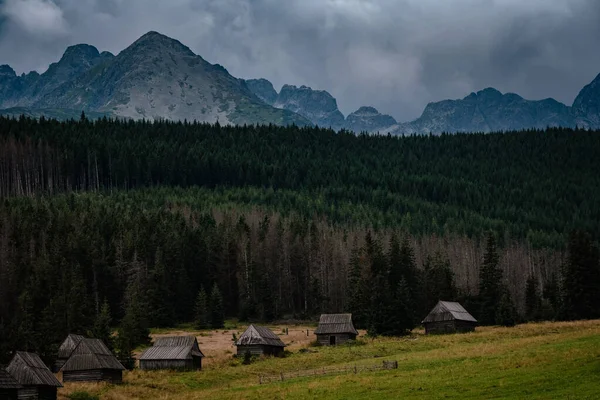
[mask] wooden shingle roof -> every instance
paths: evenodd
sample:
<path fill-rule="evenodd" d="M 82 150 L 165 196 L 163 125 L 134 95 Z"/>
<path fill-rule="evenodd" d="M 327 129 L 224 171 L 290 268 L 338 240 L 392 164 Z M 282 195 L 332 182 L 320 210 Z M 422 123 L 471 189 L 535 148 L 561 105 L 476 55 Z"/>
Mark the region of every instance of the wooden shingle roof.
<path fill-rule="evenodd" d="M 110 351 L 102 341 L 98 339 L 92 339 L 84 338 L 79 344 L 73 352 L 71 356 L 60 370 L 63 371 L 71 371 L 90 370 L 101 369 L 124 370 L 124 367 Z"/>
<path fill-rule="evenodd" d="M 456 320 L 476 323 L 477 321 L 463 306 L 456 302 L 439 301 L 437 304 L 422 322 L 423 323 L 450 321 Z"/>
<path fill-rule="evenodd" d="M 241 335 L 236 343 L 236 346 L 259 345 L 264 345 L 280 347 L 285 347 L 285 345 L 278 336 L 269 329 L 265 327 L 260 326 L 250 325 L 242 335 Z"/>
<path fill-rule="evenodd" d="M 139 359 L 142 360 L 181 360 L 190 359 L 194 356 L 201 357 L 205 357 L 199 348 L 197 340 L 195 336 L 171 336 L 169 337 L 163 337 L 156 339 L 152 347 L 149 348 L 143 352 Z"/>
<path fill-rule="evenodd" d="M 357 335 L 358 333 L 354 327 L 352 321 L 352 314 L 348 313 L 342 314 L 322 314 L 320 318 L 319 324 L 315 334 L 319 335 L 322 334 L 353 334 Z"/>
<path fill-rule="evenodd" d="M 17 352 L 10 363 L 6 370 L 21 386 L 43 386 L 62 387 L 62 385 L 43 362 L 37 354 L 25 352 Z"/>
<path fill-rule="evenodd" d="M 19 389 L 23 386 L 19 384 L 8 372 L 3 369 L 0 369 L 0 389 Z"/>
<path fill-rule="evenodd" d="M 68 359 L 71 355 L 75 349 L 84 338 L 83 336 L 74 334 L 69 334 L 63 342 L 60 347 L 58 351 L 58 359 Z"/>

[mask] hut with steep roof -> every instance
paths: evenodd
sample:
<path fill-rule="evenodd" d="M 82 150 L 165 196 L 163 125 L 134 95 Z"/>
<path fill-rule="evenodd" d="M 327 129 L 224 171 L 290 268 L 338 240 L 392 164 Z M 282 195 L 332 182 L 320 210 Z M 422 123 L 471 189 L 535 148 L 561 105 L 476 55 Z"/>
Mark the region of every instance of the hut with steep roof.
<path fill-rule="evenodd" d="M 238 356 L 243 356 L 248 352 L 252 355 L 280 355 L 284 352 L 285 345 L 278 336 L 269 329 L 265 327 L 253 325 L 250 325 L 239 338 L 236 343 Z"/>
<path fill-rule="evenodd" d="M 352 314 L 348 313 L 343 314 L 322 314 L 320 318 L 319 324 L 315 333 L 318 342 L 322 345 L 337 345 L 345 343 L 351 340 L 355 340 L 359 332 L 354 328 L 352 320 Z"/>
<path fill-rule="evenodd" d="M 113 383 L 118 383 L 122 382 L 122 372 L 125 368 L 101 340 L 84 338 L 76 347 L 69 358 L 60 370 L 63 374 L 63 382 L 94 382 L 105 381 Z"/>
<path fill-rule="evenodd" d="M 140 369 L 145 370 L 166 369 L 173 370 L 200 370 L 202 367 L 202 359 L 204 356 L 199 347 L 196 336 L 172 336 L 170 337 L 163 337 L 156 339 L 153 346 L 144 351 L 139 359 L 139 365 Z"/>
<path fill-rule="evenodd" d="M 57 400 L 57 388 L 62 387 L 62 385 L 39 357 L 37 354 L 25 352 L 17 352 L 12 359 L 6 370 L 21 387 L 17 389 L 18 391 L 18 399 L 37 400 Z"/>
<path fill-rule="evenodd" d="M 0 369 L 0 400 L 18 400 L 18 391 L 23 388 L 8 372 L 3 369 Z"/>
<path fill-rule="evenodd" d="M 75 349 L 84 338 L 84 336 L 73 334 L 69 334 L 63 342 L 59 348 L 58 352 L 58 356 L 56 361 L 54 365 L 54 372 L 58 372 L 70 357 Z"/>
<path fill-rule="evenodd" d="M 474 331 L 477 324 L 477 320 L 460 304 L 456 302 L 439 301 L 437 304 L 422 322 L 425 328 L 426 334 L 438 334 L 462 332 L 469 332 Z"/>

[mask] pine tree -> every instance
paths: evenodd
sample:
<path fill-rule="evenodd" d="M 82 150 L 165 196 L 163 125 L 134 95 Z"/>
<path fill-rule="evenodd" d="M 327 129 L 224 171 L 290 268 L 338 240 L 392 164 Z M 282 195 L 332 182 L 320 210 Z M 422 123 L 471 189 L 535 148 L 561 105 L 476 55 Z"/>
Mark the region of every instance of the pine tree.
<path fill-rule="evenodd" d="M 223 301 L 222 296 L 217 284 L 215 283 L 212 290 L 210 299 L 211 321 L 211 327 L 215 329 L 224 328 L 224 314 Z"/>
<path fill-rule="evenodd" d="M 518 317 L 517 311 L 512 300 L 509 292 L 507 288 L 503 287 L 501 290 L 501 295 L 496 309 L 495 322 L 497 325 L 506 326 L 510 327 L 516 325 Z"/>
<path fill-rule="evenodd" d="M 600 253 L 588 234 L 580 231 L 575 231 L 571 233 L 568 244 L 568 253 L 567 260 L 562 270 L 564 315 L 566 319 L 587 319 L 600 317 L 600 283 Z"/>
<path fill-rule="evenodd" d="M 206 329 L 211 326 L 210 315 L 208 308 L 208 300 L 206 292 L 202 286 L 198 294 L 195 307 L 195 328 L 199 330 Z"/>
<path fill-rule="evenodd" d="M 348 301 L 347 308 L 352 315 L 354 325 L 360 329 L 368 328 L 368 311 L 370 308 L 370 300 L 367 296 L 368 292 L 365 287 L 365 279 L 363 271 L 363 258 L 362 249 L 357 248 L 356 245 L 352 251 L 348 281 L 347 297 Z"/>
<path fill-rule="evenodd" d="M 422 284 L 423 292 L 422 306 L 419 314 L 426 315 L 440 300 L 451 301 L 455 300 L 457 293 L 457 289 L 454 282 L 454 275 L 449 260 L 443 257 L 439 252 L 432 256 L 428 256 L 424 264 L 423 273 L 423 280 Z"/>
<path fill-rule="evenodd" d="M 112 321 L 112 317 L 110 311 L 110 307 L 108 301 L 105 299 L 102 305 L 100 312 L 97 316 L 93 326 L 92 335 L 93 337 L 102 340 L 111 350 L 113 347 L 112 329 L 111 327 Z"/>
<path fill-rule="evenodd" d="M 490 232 L 487 237 L 486 247 L 483 264 L 480 269 L 479 286 L 479 297 L 480 307 L 479 322 L 483 325 L 493 325 L 496 321 L 496 308 L 501 295 L 501 290 L 502 272 L 499 267 L 499 258 L 494 235 Z"/>

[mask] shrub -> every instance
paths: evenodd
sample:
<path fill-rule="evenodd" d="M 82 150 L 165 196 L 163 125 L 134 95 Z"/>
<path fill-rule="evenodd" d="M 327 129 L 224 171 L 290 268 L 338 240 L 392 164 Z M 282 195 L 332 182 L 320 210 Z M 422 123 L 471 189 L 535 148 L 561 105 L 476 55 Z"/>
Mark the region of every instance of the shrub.
<path fill-rule="evenodd" d="M 74 400 L 99 400 L 99 396 L 90 394 L 90 393 L 83 391 L 78 391 L 80 392 L 75 392 L 68 396 L 69 399 Z"/>

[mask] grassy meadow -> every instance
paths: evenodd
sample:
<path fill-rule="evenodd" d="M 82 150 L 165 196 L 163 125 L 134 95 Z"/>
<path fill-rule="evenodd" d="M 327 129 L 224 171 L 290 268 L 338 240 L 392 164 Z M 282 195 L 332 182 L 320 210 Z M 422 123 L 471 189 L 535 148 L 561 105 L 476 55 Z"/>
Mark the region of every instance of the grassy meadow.
<path fill-rule="evenodd" d="M 600 320 L 575 322 L 550 322 L 520 325 L 513 328 L 483 327 L 473 333 L 439 336 L 425 336 L 422 331 L 415 331 L 409 338 L 362 338 L 357 344 L 333 348 L 312 346 L 309 353 L 298 352 L 302 348 L 309 347 L 314 327 L 289 326 L 289 334 L 281 336 L 291 353 L 284 358 L 263 358 L 250 365 L 243 365 L 231 356 L 235 351 L 232 340 L 232 333 L 244 332 L 242 326 L 223 330 L 185 333 L 197 334 L 201 348 L 207 357 L 201 372 L 139 371 L 126 372 L 122 385 L 90 384 L 67 384 L 59 392 L 59 399 L 69 399 L 75 393 L 85 392 L 103 399 L 370 399 L 424 398 L 431 399 L 600 399 Z M 318 376 L 259 385 L 258 375 L 327 367 L 380 364 L 384 360 L 398 360 L 399 366 L 397 370 Z M 155 335 L 185 332 L 180 330 L 162 330 Z M 273 326 L 273 332 L 282 334 L 283 326 Z M 306 337 L 306 329 L 310 329 L 310 336 Z"/>

